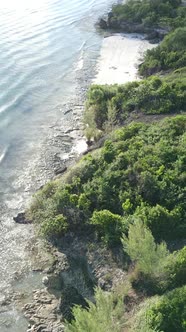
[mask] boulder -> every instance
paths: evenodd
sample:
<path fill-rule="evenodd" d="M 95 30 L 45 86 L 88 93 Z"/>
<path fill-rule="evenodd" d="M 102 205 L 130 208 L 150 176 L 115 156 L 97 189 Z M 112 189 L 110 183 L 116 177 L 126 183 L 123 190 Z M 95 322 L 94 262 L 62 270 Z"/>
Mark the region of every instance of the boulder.
<path fill-rule="evenodd" d="M 54 170 L 55 174 L 56 175 L 63 174 L 67 169 L 67 167 L 65 166 L 61 166 L 59 167 Z"/>
<path fill-rule="evenodd" d="M 99 27 L 102 29 L 107 29 L 108 27 L 107 22 L 103 19 L 101 18 L 99 22 Z"/>
<path fill-rule="evenodd" d="M 28 219 L 27 218 L 25 212 L 21 212 L 19 213 L 18 213 L 16 217 L 13 217 L 13 219 L 16 223 L 23 224 L 28 224 L 32 223 L 32 221 Z"/>

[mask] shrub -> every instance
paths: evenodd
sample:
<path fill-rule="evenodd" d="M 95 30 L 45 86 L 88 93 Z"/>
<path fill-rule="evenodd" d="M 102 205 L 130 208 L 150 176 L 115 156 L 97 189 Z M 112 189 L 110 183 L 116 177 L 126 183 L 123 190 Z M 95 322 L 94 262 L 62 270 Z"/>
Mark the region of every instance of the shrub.
<path fill-rule="evenodd" d="M 168 81 L 164 79 L 155 76 L 141 81 L 129 83 L 119 86 L 100 86 L 99 90 L 102 91 L 101 96 L 102 100 L 100 104 L 100 100 L 92 97 L 94 90 L 97 91 L 97 86 L 91 86 L 86 105 L 85 116 L 85 122 L 88 126 L 86 129 L 90 139 L 90 131 L 92 138 L 96 138 L 98 130 L 100 136 L 105 130 L 107 131 L 112 130 L 114 126 L 123 124 L 127 115 L 134 111 L 146 114 L 166 114 L 184 111 L 186 102 L 184 76 L 183 72 L 183 80 L 179 81 L 173 79 Z M 153 61 L 153 68 L 155 68 L 154 59 Z M 164 53 L 167 57 L 167 52 Z M 103 103 L 105 107 L 102 107 Z"/>
<path fill-rule="evenodd" d="M 88 229 L 95 230 L 105 242 L 115 244 L 120 242 L 121 232 L 126 230 L 128 223 L 136 217 L 142 219 L 152 232 L 156 239 L 174 239 L 185 236 L 186 232 L 185 215 L 185 177 L 184 173 L 185 161 L 185 116 L 176 116 L 153 124 L 133 123 L 116 131 L 105 144 L 104 147 L 83 158 L 77 166 L 70 171 L 64 182 L 64 177 L 48 190 L 44 189 L 37 193 L 30 208 L 31 219 L 39 225 L 54 219 L 59 215 L 65 216 L 70 231 Z M 94 221 L 94 227 L 89 227 L 94 212 L 96 217 L 104 217 L 102 221 Z"/>
<path fill-rule="evenodd" d="M 97 288 L 95 294 L 95 298 L 96 302 L 95 304 L 87 300 L 90 309 L 87 310 L 77 306 L 73 308 L 74 321 L 70 323 L 66 323 L 66 327 L 65 332 L 93 332 L 97 331 L 102 332 L 120 332 L 122 327 L 122 319 L 124 311 L 124 307 L 122 299 L 118 298 L 116 299 L 113 293 L 107 293 L 103 291 L 99 288 Z"/>
<path fill-rule="evenodd" d="M 129 22 L 133 24 L 143 24 L 148 27 L 157 26 L 164 20 L 171 26 L 173 25 L 176 18 L 181 16 L 179 13 L 179 7 L 181 3 L 181 0 L 171 1 L 167 1 L 155 0 L 157 1 L 145 0 L 140 1 L 138 0 L 129 0 L 125 2 L 127 3 L 114 5 L 112 11 L 112 15 L 110 19 L 110 25 L 114 27 L 117 21 L 117 26 L 124 22 Z"/>
<path fill-rule="evenodd" d="M 138 217 L 142 220 L 143 220 L 145 224 L 151 231 L 156 240 L 169 239 L 170 239 L 175 236 L 174 232 L 175 232 L 176 227 L 179 228 L 180 218 L 180 214 L 179 210 L 175 208 L 174 210 L 170 211 L 164 207 L 158 204 L 155 206 L 146 206 L 142 205 L 136 209 L 135 214 Z"/>
<path fill-rule="evenodd" d="M 183 288 L 178 288 L 166 294 L 158 299 L 156 303 L 146 310 L 146 319 L 148 322 L 149 327 L 165 332 L 185 332 L 186 328 L 186 286 L 182 287 Z"/>
<path fill-rule="evenodd" d="M 148 50 L 145 56 L 144 61 L 140 67 L 139 71 L 141 75 L 148 76 L 158 72 L 161 70 L 175 69 L 180 68 L 186 66 L 186 56 L 185 51 L 186 37 L 186 27 L 182 27 L 184 28 L 179 28 L 175 30 L 167 35 L 159 46 L 151 50 Z"/>
<path fill-rule="evenodd" d="M 104 241 L 107 245 L 113 245 L 119 242 L 120 242 L 120 238 L 122 233 L 126 228 L 126 224 L 124 224 L 123 219 L 120 215 L 117 215 L 112 213 L 108 210 L 103 210 L 101 211 L 94 211 L 90 221 L 96 228 L 96 230 L 99 235 Z"/>
<path fill-rule="evenodd" d="M 186 246 L 181 249 L 182 250 L 177 251 L 170 255 L 165 267 L 166 277 L 166 288 L 169 289 L 182 286 L 186 284 Z"/>
<path fill-rule="evenodd" d="M 66 218 L 62 215 L 58 215 L 51 219 L 46 219 L 46 220 L 42 222 L 40 229 L 41 234 L 46 237 L 49 238 L 57 237 L 62 235 L 66 232 L 68 227 L 68 223 L 66 222 Z"/>
<path fill-rule="evenodd" d="M 124 250 L 130 257 L 132 261 L 136 262 L 137 269 L 144 274 L 154 277 L 158 276 L 162 270 L 167 258 L 169 253 L 166 247 L 166 243 L 156 244 L 151 232 L 140 220 L 136 220 L 134 223 L 129 226 L 128 237 L 123 236 L 122 241 Z"/>

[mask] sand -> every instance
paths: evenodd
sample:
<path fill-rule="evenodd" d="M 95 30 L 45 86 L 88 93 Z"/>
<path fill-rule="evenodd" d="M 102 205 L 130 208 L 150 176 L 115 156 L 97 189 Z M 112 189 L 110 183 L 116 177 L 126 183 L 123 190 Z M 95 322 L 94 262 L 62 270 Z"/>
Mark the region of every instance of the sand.
<path fill-rule="evenodd" d="M 115 34 L 108 37 L 104 38 L 99 59 L 97 65 L 97 75 L 93 80 L 93 84 L 113 84 L 117 83 L 120 84 L 139 79 L 137 72 L 138 63 L 142 62 L 144 52 L 148 49 L 152 48 L 157 45 L 151 44 L 142 36 L 138 34 L 119 34 Z"/>

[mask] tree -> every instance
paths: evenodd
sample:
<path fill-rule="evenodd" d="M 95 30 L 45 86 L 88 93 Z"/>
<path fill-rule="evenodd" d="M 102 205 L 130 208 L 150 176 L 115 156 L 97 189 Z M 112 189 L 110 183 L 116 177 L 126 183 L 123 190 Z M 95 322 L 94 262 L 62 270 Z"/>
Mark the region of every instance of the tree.
<path fill-rule="evenodd" d="M 135 220 L 134 224 L 131 224 L 129 227 L 128 238 L 124 235 L 122 239 L 123 247 L 132 260 L 132 261 L 136 262 L 138 270 L 146 275 L 152 276 L 156 276 L 163 271 L 161 270 L 165 264 L 166 259 L 169 254 L 165 243 L 157 244 L 155 242 L 151 232 L 144 224 L 141 220 Z"/>
<path fill-rule="evenodd" d="M 121 298 L 116 299 L 113 293 L 108 293 L 103 291 L 99 288 L 97 288 L 95 294 L 95 298 L 96 302 L 95 304 L 87 300 L 90 309 L 87 310 L 77 306 L 73 308 L 74 321 L 70 323 L 66 323 L 66 332 L 97 332 L 95 331 L 104 332 L 120 332 L 122 327 L 122 318 L 124 311 L 124 307 L 123 302 Z"/>

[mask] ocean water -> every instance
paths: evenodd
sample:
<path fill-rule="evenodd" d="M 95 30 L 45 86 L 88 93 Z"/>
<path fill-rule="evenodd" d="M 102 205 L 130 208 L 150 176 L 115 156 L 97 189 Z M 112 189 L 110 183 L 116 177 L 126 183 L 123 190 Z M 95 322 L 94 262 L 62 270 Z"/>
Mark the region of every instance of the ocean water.
<path fill-rule="evenodd" d="M 43 147 L 43 142 L 49 136 L 53 135 L 52 129 L 59 120 L 62 124 L 60 129 L 63 133 L 63 117 L 65 126 L 71 125 L 72 118 L 66 119 L 63 110 L 63 105 L 74 98 L 77 91 L 77 81 L 76 73 L 82 70 L 85 62 L 90 63 L 89 70 L 94 63 L 98 55 L 103 37 L 96 31 L 95 24 L 99 16 L 108 11 L 114 0 L 0 0 L 0 208 L 1 212 L 0 217 L 0 301 L 10 291 L 15 275 L 29 266 L 26 250 L 28 239 L 32 238 L 33 234 L 32 226 L 16 225 L 12 218 L 24 205 L 32 193 L 32 185 L 38 174 L 41 178 L 43 170 L 39 168 L 39 160 Z M 11 308 L 7 315 L 0 309 L 0 331 L 25 331 L 25 322 L 18 319 L 15 309 Z M 16 318 L 16 328 L 14 322 Z"/>

